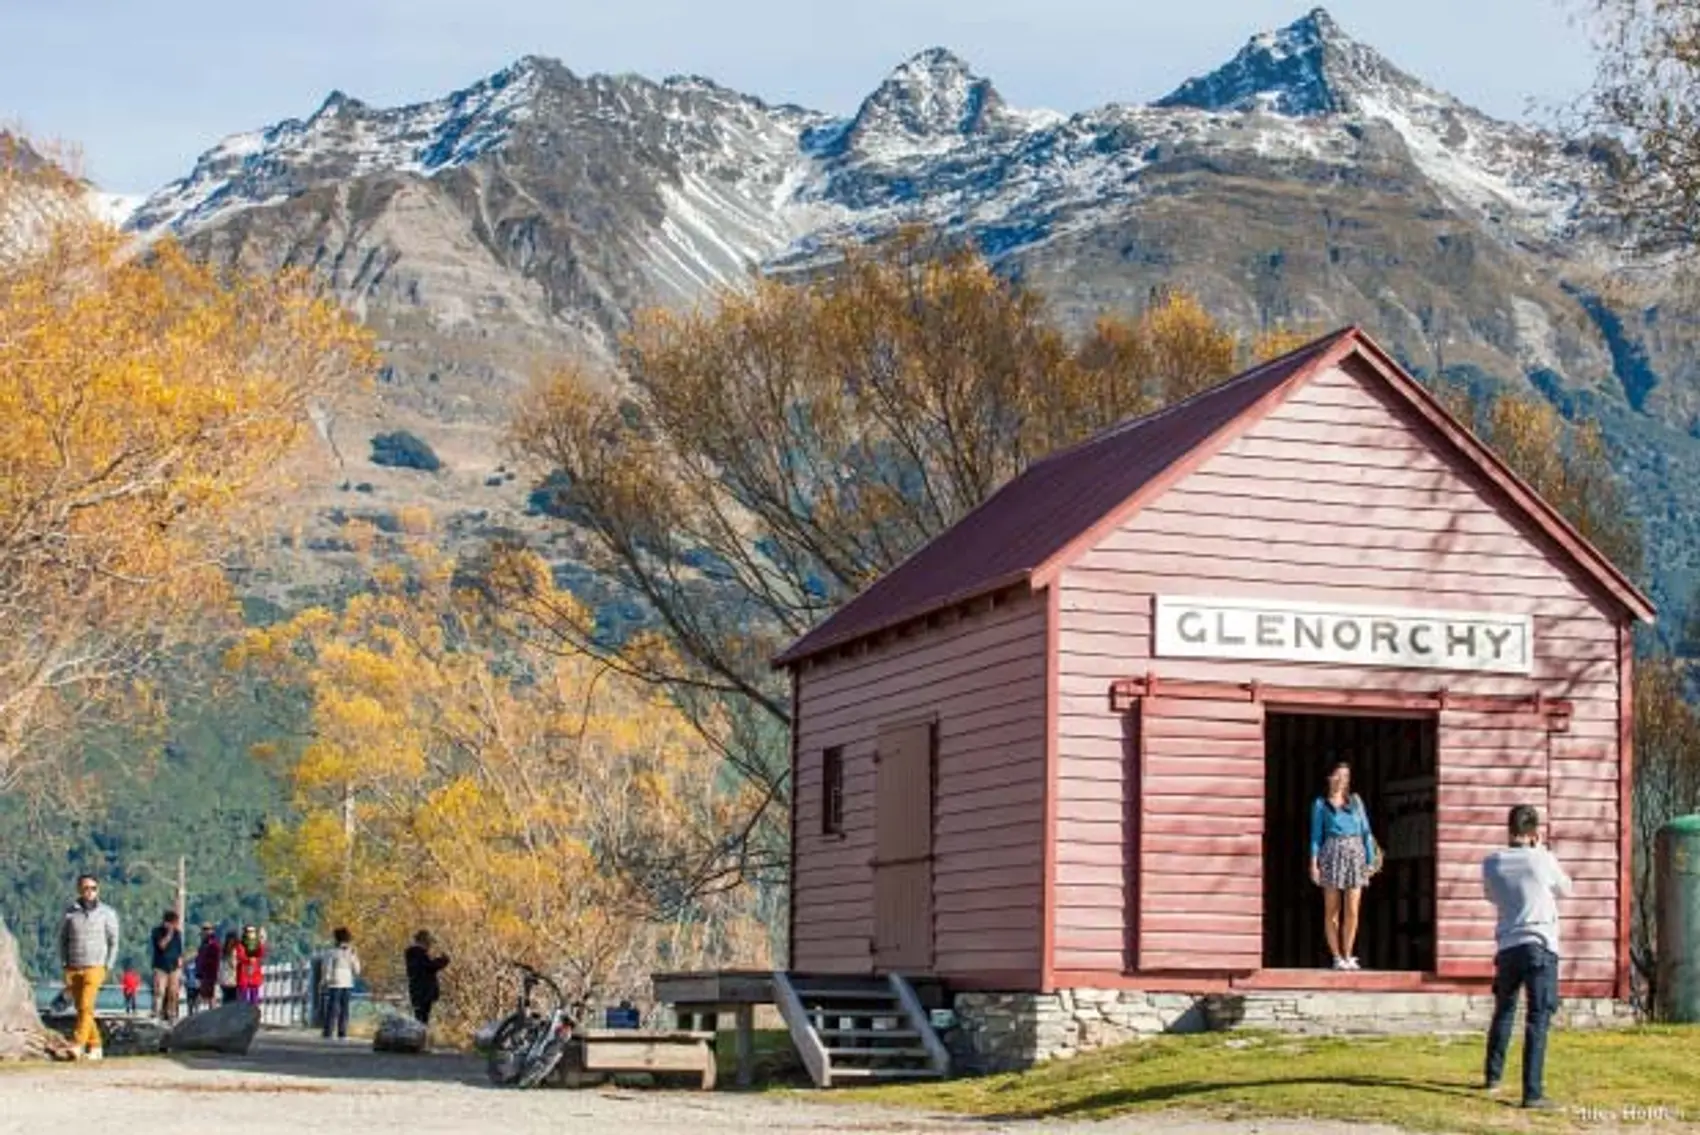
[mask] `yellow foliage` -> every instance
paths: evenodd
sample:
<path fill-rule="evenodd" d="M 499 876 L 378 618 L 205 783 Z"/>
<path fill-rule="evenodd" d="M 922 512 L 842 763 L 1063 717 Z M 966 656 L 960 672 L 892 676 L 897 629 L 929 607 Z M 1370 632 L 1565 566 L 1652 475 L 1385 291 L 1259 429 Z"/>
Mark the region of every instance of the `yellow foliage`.
<path fill-rule="evenodd" d="M 1305 346 L 1327 333 L 1326 329 L 1315 325 L 1292 327 L 1283 323 L 1263 332 L 1252 342 L 1251 353 L 1254 360 L 1259 363 L 1267 362 Z"/>
<path fill-rule="evenodd" d="M 473 1024 L 494 1012 L 492 987 L 506 958 L 523 958 L 605 996 L 638 995 L 651 968 L 732 960 L 726 942 L 737 941 L 743 963 L 762 961 L 761 934 L 747 926 L 748 891 L 671 909 L 665 895 L 713 860 L 727 826 L 741 814 L 721 799 L 718 756 L 664 698 L 582 654 L 543 655 L 519 647 L 503 627 L 452 588 L 448 564 L 431 557 L 375 574 L 370 588 L 337 611 L 316 609 L 248 635 L 229 660 L 305 689 L 312 701 L 312 738 L 289 769 L 301 821 L 268 837 L 265 859 L 283 898 L 317 903 L 326 923 L 353 929 L 379 982 L 400 983 L 396 962 L 417 928 L 429 927 L 456 960 L 446 1004 L 452 1023 Z M 529 560 L 513 570 L 547 580 L 547 567 Z M 575 609 L 571 594 L 550 590 L 549 603 Z"/>
<path fill-rule="evenodd" d="M 86 215 L 70 182 L 20 178 L 0 169 L 0 785 L 64 738 L 71 722 L 115 684 L 135 677 L 162 646 L 203 620 L 228 617 L 231 607 L 221 559 L 234 549 L 239 526 L 285 455 L 306 435 L 309 404 L 353 381 L 373 364 L 367 337 L 341 309 L 316 297 L 305 275 L 221 276 L 166 240 L 137 256 L 120 235 Z M 124 701 L 141 705 L 140 690 L 129 688 Z"/>

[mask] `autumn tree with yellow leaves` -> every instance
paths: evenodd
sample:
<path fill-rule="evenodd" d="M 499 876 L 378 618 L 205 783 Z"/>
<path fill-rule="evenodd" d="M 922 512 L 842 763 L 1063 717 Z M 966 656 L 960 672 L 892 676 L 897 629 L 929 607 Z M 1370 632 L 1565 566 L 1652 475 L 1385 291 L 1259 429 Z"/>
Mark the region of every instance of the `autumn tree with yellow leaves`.
<path fill-rule="evenodd" d="M 768 662 L 781 647 L 958 520 L 1035 460 L 1119 421 L 1206 389 L 1272 345 L 1242 343 L 1186 294 L 1164 295 L 1141 314 L 1103 317 L 1083 336 L 1069 336 L 1051 317 L 1042 298 L 1011 283 L 971 250 L 943 248 L 908 232 L 874 249 L 851 249 L 832 270 L 803 280 L 761 278 L 693 313 L 657 312 L 640 317 L 615 376 L 568 367 L 537 387 L 514 416 L 514 444 L 550 475 L 550 511 L 569 522 L 572 550 L 619 602 L 643 611 L 667 650 L 607 635 L 584 608 L 559 608 L 495 556 L 485 582 L 492 600 L 523 618 L 541 645 L 597 656 L 619 671 L 667 690 L 753 794 L 759 809 L 736 835 L 741 845 L 698 876 L 705 883 L 784 871 L 789 695 Z"/>
<path fill-rule="evenodd" d="M 22 161 L 27 151 L 13 140 L 0 150 L 0 791 L 44 783 L 93 717 L 122 719 L 149 707 L 147 678 L 172 648 L 234 614 L 225 563 L 241 524 L 279 463 L 306 435 L 310 403 L 352 383 L 372 365 L 367 338 L 339 308 L 321 299 L 303 276 L 219 276 L 167 240 L 142 252 L 87 213 L 77 184 L 50 163 Z M 0 1049 L 15 1043 L 24 1006 L 0 1004 Z M 0 952 L 10 951 L 10 938 L 0 926 Z"/>
<path fill-rule="evenodd" d="M 231 659 L 308 696 L 311 738 L 287 764 L 299 819 L 269 835 L 263 853 L 282 897 L 314 902 L 324 924 L 353 926 L 374 979 L 400 988 L 402 954 L 417 928 L 430 927 L 456 961 L 444 1004 L 452 1028 L 488 1020 L 508 959 L 522 959 L 601 999 L 641 995 L 651 970 L 762 962 L 768 933 L 754 918 L 749 890 L 706 895 L 679 887 L 750 804 L 719 785 L 720 760 L 658 690 L 634 682 L 586 654 L 546 654 L 525 646 L 510 618 L 493 618 L 477 595 L 458 590 L 453 565 L 421 546 L 409 562 L 376 567 L 369 587 L 339 610 L 310 609 L 281 624 L 251 631 Z M 574 597 L 555 589 L 543 564 L 520 564 L 550 603 L 586 618 Z"/>
<path fill-rule="evenodd" d="M 136 256 L 121 236 L 69 206 L 0 262 L 0 788 L 49 761 L 78 714 L 137 694 L 130 682 L 165 648 L 207 617 L 228 614 L 231 595 L 224 569 L 235 529 L 277 465 L 306 435 L 310 403 L 352 383 L 370 364 L 366 336 L 337 307 L 318 298 L 302 276 L 222 278 L 168 241 Z M 52 195 L 54 186 L 16 177 L 0 180 L 0 194 Z"/>

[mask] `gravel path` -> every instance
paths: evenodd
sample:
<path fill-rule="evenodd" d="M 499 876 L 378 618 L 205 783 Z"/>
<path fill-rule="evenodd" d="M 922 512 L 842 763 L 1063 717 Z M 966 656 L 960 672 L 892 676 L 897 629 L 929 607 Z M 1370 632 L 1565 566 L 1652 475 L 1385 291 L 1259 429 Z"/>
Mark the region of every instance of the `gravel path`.
<path fill-rule="evenodd" d="M 365 1135 L 372 1132 L 499 1132 L 503 1135 L 574 1135 L 609 1132 L 696 1135 L 737 1132 L 892 1133 L 987 1133 L 1219 1135 L 1374 1135 L 1375 1128 L 1310 1122 L 1238 1124 L 1175 1116 L 1149 1116 L 1097 1123 L 995 1123 L 903 1110 L 835 1104 L 827 1093 L 790 1092 L 765 1094 L 615 1089 L 499 1091 L 486 1085 L 479 1063 L 459 1055 L 399 1057 L 374 1054 L 365 1044 L 341 1046 L 296 1036 L 263 1033 L 248 1056 L 152 1058 L 0 1071 L 0 1133 L 41 1133 L 87 1122 L 127 1135 L 178 1135 L 187 1124 L 204 1131 L 241 1131 L 243 1135 Z"/>

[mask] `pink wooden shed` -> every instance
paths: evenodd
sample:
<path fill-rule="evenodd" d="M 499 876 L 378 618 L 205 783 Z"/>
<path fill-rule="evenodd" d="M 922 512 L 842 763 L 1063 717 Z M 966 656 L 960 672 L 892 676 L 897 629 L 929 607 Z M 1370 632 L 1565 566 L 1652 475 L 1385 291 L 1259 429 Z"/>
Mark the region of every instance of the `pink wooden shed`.
<path fill-rule="evenodd" d="M 926 976 L 960 990 L 1141 989 L 1199 993 L 1285 984 L 1326 964 L 1319 900 L 1308 879 L 1308 808 L 1332 759 L 1350 760 L 1388 862 L 1364 897 L 1363 973 L 1327 976 L 1363 989 L 1479 990 L 1491 972 L 1494 917 L 1479 888 L 1479 859 L 1503 841 L 1507 808 L 1532 801 L 1548 816 L 1550 841 L 1578 883 L 1563 909 L 1565 996 L 1626 996 L 1632 623 L 1654 616 L 1648 600 L 1357 328 L 1336 333 L 1159 413 L 1123 424 L 1039 462 L 783 653 L 795 697 L 791 969 L 803 972 Z"/>

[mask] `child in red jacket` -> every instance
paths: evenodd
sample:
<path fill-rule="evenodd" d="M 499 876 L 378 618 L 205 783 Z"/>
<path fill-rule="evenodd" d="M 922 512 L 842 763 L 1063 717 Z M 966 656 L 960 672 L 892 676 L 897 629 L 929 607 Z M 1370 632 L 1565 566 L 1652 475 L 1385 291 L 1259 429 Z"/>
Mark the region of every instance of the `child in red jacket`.
<path fill-rule="evenodd" d="M 140 986 L 140 976 L 131 964 L 126 964 L 121 977 L 121 988 L 124 1004 L 124 1010 L 127 1014 L 134 1015 L 138 1011 L 137 1002 Z"/>

